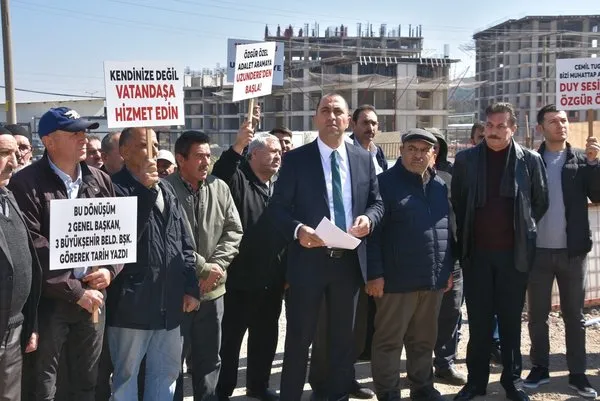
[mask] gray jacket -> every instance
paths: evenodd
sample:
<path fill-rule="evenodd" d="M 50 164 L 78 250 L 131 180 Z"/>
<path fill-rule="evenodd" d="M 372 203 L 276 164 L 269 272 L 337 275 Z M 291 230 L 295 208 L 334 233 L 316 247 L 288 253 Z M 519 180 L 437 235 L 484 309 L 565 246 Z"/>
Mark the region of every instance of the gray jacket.
<path fill-rule="evenodd" d="M 225 271 L 233 259 L 238 253 L 238 249 L 243 233 L 239 215 L 228 186 L 225 182 L 211 175 L 199 185 L 199 200 L 197 206 L 193 194 L 181 178 L 180 173 L 170 174 L 166 179 L 173 187 L 187 215 L 188 228 L 192 234 L 196 258 L 197 274 L 200 279 L 206 279 L 210 272 L 210 263 L 216 264 Z M 214 290 L 202 296 L 202 300 L 216 299 L 225 293 L 225 276 Z"/>

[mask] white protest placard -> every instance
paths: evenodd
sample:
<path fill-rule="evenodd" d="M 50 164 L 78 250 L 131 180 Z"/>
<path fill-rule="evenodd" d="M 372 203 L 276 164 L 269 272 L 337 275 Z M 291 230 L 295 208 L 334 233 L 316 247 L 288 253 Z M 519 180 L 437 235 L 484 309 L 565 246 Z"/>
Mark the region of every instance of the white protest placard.
<path fill-rule="evenodd" d="M 237 101 L 264 96 L 271 94 L 273 78 L 273 68 L 276 42 L 260 42 L 255 44 L 238 45 L 236 48 L 236 64 L 233 89 L 232 101 Z"/>
<path fill-rule="evenodd" d="M 108 128 L 141 127 L 185 125 L 184 110 L 183 69 L 179 64 L 157 61 L 104 61 L 104 68 L 107 123 Z"/>
<path fill-rule="evenodd" d="M 579 58 L 575 59 L 556 59 L 556 105 L 562 110 L 583 110 L 600 109 L 600 58 Z"/>
<path fill-rule="evenodd" d="M 137 243 L 137 197 L 115 197 L 113 198 L 86 198 L 50 200 L 50 222 L 49 243 L 50 253 L 49 270 L 55 270 L 106 265 L 131 263 L 136 261 Z"/>
<path fill-rule="evenodd" d="M 236 62 L 236 46 L 242 44 L 246 44 L 259 43 L 260 41 L 241 39 L 233 39 L 229 38 L 227 44 L 227 70 L 226 79 L 228 83 L 233 83 L 235 74 Z M 273 86 L 284 86 L 284 42 L 276 42 L 275 59 L 273 69 L 274 74 L 273 79 Z"/>

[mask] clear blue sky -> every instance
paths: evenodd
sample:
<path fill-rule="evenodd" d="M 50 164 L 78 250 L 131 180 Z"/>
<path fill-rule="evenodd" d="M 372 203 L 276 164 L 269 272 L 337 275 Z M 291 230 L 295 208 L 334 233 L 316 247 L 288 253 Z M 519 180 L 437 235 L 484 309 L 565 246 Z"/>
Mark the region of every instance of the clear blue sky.
<path fill-rule="evenodd" d="M 468 67 L 467 76 L 474 75 L 474 53 L 461 52 L 459 45 L 470 43 L 473 32 L 510 18 L 518 18 L 528 15 L 599 14 L 600 8 L 598 0 L 577 0 L 563 1 L 551 0 L 457 1 L 439 0 L 402 2 L 397 0 L 305 0 L 289 2 L 278 0 L 256 0 L 243 2 L 230 0 L 10 0 L 15 84 L 17 88 L 86 95 L 103 96 L 103 60 L 159 60 L 176 61 L 195 70 L 225 65 L 227 37 L 262 40 L 266 23 L 274 33 L 278 23 L 284 28 L 291 24 L 296 32 L 307 23 L 319 23 L 322 35 L 328 26 L 348 25 L 350 36 L 355 36 L 357 22 L 372 23 L 376 33 L 381 23 L 386 23 L 391 30 L 401 24 L 405 35 L 409 24 L 423 26 L 425 56 L 442 55 L 444 43 L 450 44 L 451 57 L 463 60 L 452 70 L 452 77 L 460 77 Z M 17 101 L 54 100 L 61 97 L 17 92 Z"/>

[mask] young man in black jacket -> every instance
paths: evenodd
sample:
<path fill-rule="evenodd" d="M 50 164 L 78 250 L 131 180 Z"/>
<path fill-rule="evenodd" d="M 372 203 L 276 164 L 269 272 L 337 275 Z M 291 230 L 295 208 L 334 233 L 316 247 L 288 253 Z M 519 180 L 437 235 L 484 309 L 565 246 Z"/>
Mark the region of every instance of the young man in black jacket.
<path fill-rule="evenodd" d="M 567 361 L 569 372 L 569 384 L 581 397 L 596 398 L 597 392 L 590 384 L 585 374 L 586 368 L 585 332 L 583 310 L 587 270 L 586 257 L 592 247 L 592 241 L 588 215 L 588 198 L 595 202 L 600 202 L 600 167 L 598 163 L 599 141 L 594 137 L 588 138 L 585 151 L 572 148 L 568 141 L 569 120 L 565 111 L 558 110 L 552 103 L 540 109 L 537 118 L 537 130 L 545 136 L 539 151 L 544 160 L 548 177 L 549 209 L 538 225 L 536 259 L 529 276 L 528 297 L 529 334 L 531 339 L 530 357 L 533 367 L 524 383 L 524 387 L 533 388 L 549 382 L 549 330 L 547 320 L 550 309 L 553 283 L 557 280 L 560 293 L 560 305 L 566 333 Z"/>

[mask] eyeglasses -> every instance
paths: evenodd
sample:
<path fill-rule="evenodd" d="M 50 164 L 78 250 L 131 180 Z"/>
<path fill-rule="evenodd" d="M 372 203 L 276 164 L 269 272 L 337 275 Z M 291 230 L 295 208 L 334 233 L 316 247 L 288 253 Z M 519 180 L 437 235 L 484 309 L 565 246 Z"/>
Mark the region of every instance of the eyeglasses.
<path fill-rule="evenodd" d="M 31 146 L 27 145 L 19 145 L 18 148 L 21 153 L 28 153 L 32 150 Z"/>

